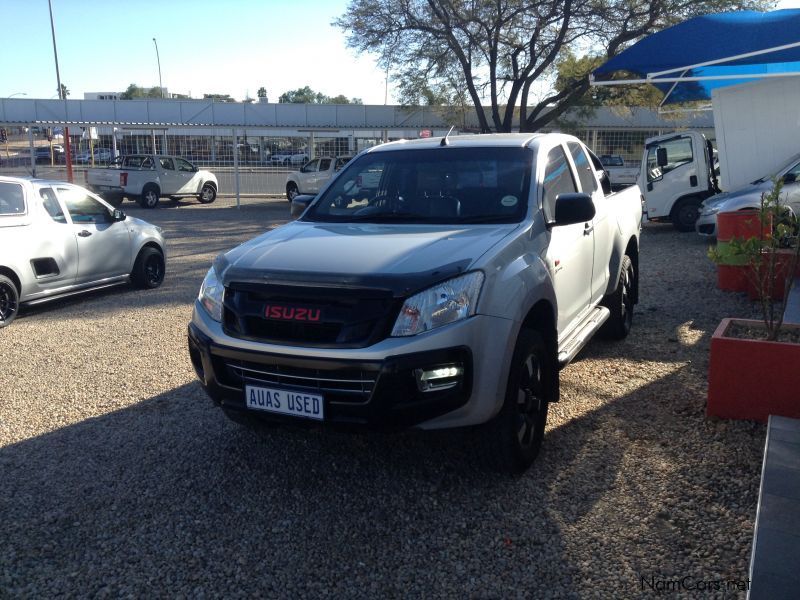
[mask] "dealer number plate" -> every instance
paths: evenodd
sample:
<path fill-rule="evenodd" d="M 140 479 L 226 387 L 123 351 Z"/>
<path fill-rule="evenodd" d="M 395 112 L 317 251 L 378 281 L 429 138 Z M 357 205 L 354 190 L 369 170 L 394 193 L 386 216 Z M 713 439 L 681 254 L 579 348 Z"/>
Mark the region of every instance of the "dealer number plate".
<path fill-rule="evenodd" d="M 324 420 L 324 403 L 322 395 L 259 386 L 245 385 L 245 405 L 249 409 L 320 420 Z"/>

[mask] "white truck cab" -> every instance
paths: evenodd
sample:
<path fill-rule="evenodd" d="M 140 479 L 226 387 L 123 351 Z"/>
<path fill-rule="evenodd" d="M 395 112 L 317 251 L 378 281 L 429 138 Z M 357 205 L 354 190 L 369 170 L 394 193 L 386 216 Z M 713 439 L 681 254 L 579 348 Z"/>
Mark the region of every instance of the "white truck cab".
<path fill-rule="evenodd" d="M 720 191 L 713 165 L 713 147 L 703 134 L 695 131 L 683 131 L 646 139 L 639 176 L 639 187 L 644 193 L 647 219 L 651 221 L 671 221 L 679 231 L 692 231 L 699 214 L 702 201 Z"/>

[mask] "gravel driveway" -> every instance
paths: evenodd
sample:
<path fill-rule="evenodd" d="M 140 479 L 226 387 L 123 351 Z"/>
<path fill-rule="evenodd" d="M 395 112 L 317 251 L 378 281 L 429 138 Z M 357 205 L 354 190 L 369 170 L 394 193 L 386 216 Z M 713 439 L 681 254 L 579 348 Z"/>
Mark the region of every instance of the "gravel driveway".
<path fill-rule="evenodd" d="M 714 267 L 705 256 L 706 244 L 693 234 L 678 234 L 669 226 L 647 226 L 642 236 L 641 297 L 630 337 L 622 343 L 592 342 L 562 374 L 562 402 L 552 407 L 543 451 L 533 469 L 518 479 L 487 473 L 473 465 L 469 433 L 374 435 L 271 430 L 261 436 L 228 422 L 195 382 L 184 342 L 192 301 L 214 255 L 287 220 L 286 200 L 252 201 L 238 212 L 228 198 L 205 207 L 191 202 L 147 212 L 127 202 L 122 209 L 163 226 L 170 245 L 166 280 L 156 292 L 121 288 L 27 310 L 0 338 L 0 598 L 63 595 L 71 597 L 505 597 L 651 597 L 677 578 L 692 585 L 747 578 L 765 427 L 745 422 L 709 422 L 704 414 L 710 334 L 723 316 L 752 316 L 754 308 L 743 298 L 714 288 Z M 745 596 L 728 585 L 729 597 Z"/>

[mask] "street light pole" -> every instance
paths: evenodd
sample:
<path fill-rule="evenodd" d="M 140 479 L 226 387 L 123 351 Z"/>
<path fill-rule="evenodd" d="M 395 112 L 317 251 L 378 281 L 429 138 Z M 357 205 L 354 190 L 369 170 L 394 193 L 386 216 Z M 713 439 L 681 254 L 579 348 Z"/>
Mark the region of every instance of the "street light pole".
<path fill-rule="evenodd" d="M 157 42 L 154 36 L 153 40 L 155 47 L 157 58 L 158 69 L 159 77 L 159 86 L 161 94 L 161 98 L 164 99 L 164 91 L 163 87 L 161 74 L 160 59 L 158 47 Z"/>
<path fill-rule="evenodd" d="M 68 120 L 67 107 L 67 98 L 61 83 L 58 62 L 56 40 L 52 8 L 52 0 L 48 0 L 54 54 L 59 98 L 63 99 L 65 103 L 65 123 L 64 132 L 65 152 L 65 156 L 68 182 L 73 183 L 73 175 L 70 148 L 69 128 L 66 125 Z"/>

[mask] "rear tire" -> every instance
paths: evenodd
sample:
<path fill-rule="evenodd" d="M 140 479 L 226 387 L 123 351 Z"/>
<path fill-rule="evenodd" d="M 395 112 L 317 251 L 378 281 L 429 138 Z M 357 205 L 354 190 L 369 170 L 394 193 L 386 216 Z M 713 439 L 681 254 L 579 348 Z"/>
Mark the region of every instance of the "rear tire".
<path fill-rule="evenodd" d="M 609 318 L 603 325 L 600 332 L 605 338 L 619 340 L 624 339 L 630 331 L 633 319 L 635 282 L 635 272 L 631 258 L 626 255 L 623 258 L 618 283 L 613 293 L 604 298 L 602 304 L 608 308 L 611 314 Z"/>
<path fill-rule="evenodd" d="M 674 225 L 677 230 L 683 232 L 687 232 L 694 231 L 696 221 L 699 217 L 702 200 L 696 197 L 688 197 L 680 200 L 672 210 L 671 218 Z"/>
<path fill-rule="evenodd" d="M 0 274 L 0 328 L 10 325 L 17 315 L 19 307 L 19 291 L 13 281 L 6 276 Z"/>
<path fill-rule="evenodd" d="M 165 267 L 164 256 L 160 251 L 153 247 L 148 246 L 142 249 L 136 259 L 131 275 L 131 279 L 135 286 L 144 289 L 153 289 L 159 287 L 163 281 L 165 273 Z"/>
<path fill-rule="evenodd" d="M 160 196 L 158 188 L 154 185 L 148 183 L 145 187 L 139 200 L 140 205 L 144 208 L 152 209 L 157 207 L 159 202 Z"/>
<path fill-rule="evenodd" d="M 558 372 L 554 354 L 549 351 L 543 337 L 538 331 L 523 329 L 518 337 L 511 364 L 503 406 L 498 414 L 490 421 L 477 430 L 479 459 L 493 470 L 508 473 L 522 473 L 532 464 L 538 455 L 544 436 L 549 402 Z"/>
<path fill-rule="evenodd" d="M 198 200 L 200 203 L 207 204 L 214 202 L 216 198 L 217 192 L 216 188 L 213 184 L 209 183 L 205 183 L 202 188 L 200 193 L 198 196 Z"/>

